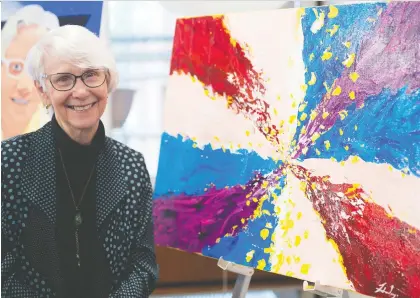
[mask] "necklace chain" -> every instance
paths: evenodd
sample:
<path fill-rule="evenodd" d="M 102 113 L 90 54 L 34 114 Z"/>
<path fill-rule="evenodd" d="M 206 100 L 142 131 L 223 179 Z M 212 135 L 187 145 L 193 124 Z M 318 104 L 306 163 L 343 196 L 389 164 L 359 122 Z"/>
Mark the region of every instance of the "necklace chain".
<path fill-rule="evenodd" d="M 78 230 L 83 221 L 81 213 L 79 210 L 79 206 L 80 206 L 82 202 L 88 186 L 92 177 L 95 167 L 95 162 L 90 172 L 89 178 L 88 179 L 84 187 L 80 200 L 77 205 L 76 203 L 74 195 L 67 172 L 61 151 L 62 150 L 58 149 L 62 165 L 67 181 L 70 191 L 72 198 L 76 211 L 75 218 L 74 216 L 75 232 L 76 256 L 77 264 L 79 268 L 81 264 L 80 256 L 79 237 L 79 235 Z"/>
<path fill-rule="evenodd" d="M 89 184 L 95 168 L 95 163 L 93 166 L 90 172 L 89 178 L 88 179 L 84 187 L 79 203 L 77 205 L 76 203 L 74 195 L 70 182 L 65 165 L 62 154 L 60 149 L 58 149 L 62 165 L 66 178 L 70 191 L 74 205 L 76 209 L 76 211 L 79 211 L 79 207 L 81 204 L 84 198 L 85 193 Z"/>

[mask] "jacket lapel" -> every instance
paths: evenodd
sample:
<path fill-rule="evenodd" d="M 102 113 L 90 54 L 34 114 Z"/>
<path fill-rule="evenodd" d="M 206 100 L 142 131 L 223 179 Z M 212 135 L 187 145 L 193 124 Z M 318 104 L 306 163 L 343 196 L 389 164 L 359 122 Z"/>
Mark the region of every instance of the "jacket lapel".
<path fill-rule="evenodd" d="M 107 217 L 125 196 L 127 189 L 123 174 L 124 168 L 124 164 L 119 160 L 121 160 L 118 156 L 117 149 L 109 138 L 106 138 L 105 144 L 105 148 L 99 155 L 98 160 L 97 183 L 96 187 L 97 197 L 97 227 L 100 228 L 100 227 Z"/>
<path fill-rule="evenodd" d="M 22 175 L 22 195 L 27 198 L 44 212 L 48 218 L 51 224 L 55 225 L 56 215 L 56 184 L 55 161 L 54 141 L 52 133 L 51 122 L 32 134 L 28 153 Z"/>

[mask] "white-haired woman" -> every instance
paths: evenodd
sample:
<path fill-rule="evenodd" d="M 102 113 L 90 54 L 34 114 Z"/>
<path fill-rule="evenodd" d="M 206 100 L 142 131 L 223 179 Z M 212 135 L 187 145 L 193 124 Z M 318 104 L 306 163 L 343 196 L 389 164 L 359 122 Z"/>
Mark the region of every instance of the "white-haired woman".
<path fill-rule="evenodd" d="M 2 297 L 147 297 L 154 289 L 157 278 L 157 265 L 155 260 L 152 215 L 152 187 L 143 156 L 139 153 L 105 136 L 104 127 L 100 120 L 107 104 L 108 94 L 116 88 L 118 77 L 114 58 L 104 42 L 84 27 L 69 25 L 48 32 L 29 52 L 27 60 L 28 69 L 46 108 L 52 107 L 54 114 L 51 121 L 37 131 L 2 141 Z"/>
<path fill-rule="evenodd" d="M 8 18 L 1 33 L 1 37 L 2 45 L 1 50 L 2 72 L 1 81 L 2 85 L 1 92 L 1 116 L 2 140 L 24 133 L 33 131 L 45 123 L 46 117 L 42 117 L 40 113 L 41 107 L 40 99 L 35 88 L 32 80 L 25 71 L 25 62 L 26 56 L 31 47 L 50 30 L 54 29 L 59 27 L 59 20 L 57 16 L 50 12 L 46 11 L 39 5 L 28 5 L 21 8 Z"/>

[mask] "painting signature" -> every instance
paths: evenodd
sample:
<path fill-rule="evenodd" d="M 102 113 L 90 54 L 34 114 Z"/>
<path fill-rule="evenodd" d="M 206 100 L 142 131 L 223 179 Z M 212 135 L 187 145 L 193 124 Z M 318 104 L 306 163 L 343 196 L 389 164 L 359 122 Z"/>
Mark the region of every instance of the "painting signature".
<path fill-rule="evenodd" d="M 390 286 L 388 291 L 387 286 L 387 284 L 385 283 L 382 284 L 380 284 L 378 288 L 375 291 L 375 293 L 379 293 L 388 294 L 391 298 L 395 298 L 399 296 L 395 293 L 393 293 L 394 287 L 393 285 Z"/>

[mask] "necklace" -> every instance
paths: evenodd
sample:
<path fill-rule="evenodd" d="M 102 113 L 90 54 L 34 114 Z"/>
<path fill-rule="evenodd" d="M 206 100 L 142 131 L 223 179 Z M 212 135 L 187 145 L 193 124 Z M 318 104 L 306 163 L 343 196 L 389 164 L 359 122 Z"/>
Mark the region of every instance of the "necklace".
<path fill-rule="evenodd" d="M 80 199 L 77 205 L 76 202 L 67 172 L 62 155 L 61 151 L 62 150 L 58 149 L 62 165 L 66 178 L 70 191 L 73 203 L 74 203 L 75 209 L 76 210 L 74 218 L 75 232 L 76 252 L 76 256 L 78 267 L 80 267 L 80 256 L 79 237 L 79 233 L 78 233 L 80 225 L 82 224 L 83 220 L 81 212 L 79 208 L 83 200 L 86 191 L 89 184 L 95 168 L 95 163 L 93 166 L 90 172 L 89 178 L 88 179 L 85 185 Z"/>

